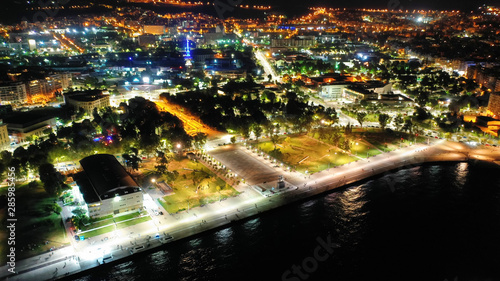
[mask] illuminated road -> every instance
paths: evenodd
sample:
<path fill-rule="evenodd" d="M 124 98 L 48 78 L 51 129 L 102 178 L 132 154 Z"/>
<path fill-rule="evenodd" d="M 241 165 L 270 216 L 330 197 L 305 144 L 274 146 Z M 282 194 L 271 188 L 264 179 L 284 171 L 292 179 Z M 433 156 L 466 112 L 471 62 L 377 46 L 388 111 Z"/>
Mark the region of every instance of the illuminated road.
<path fill-rule="evenodd" d="M 265 77 L 267 77 L 270 73 L 272 77 L 273 82 L 274 81 L 278 81 L 276 82 L 281 83 L 281 77 L 277 75 L 273 68 L 271 66 L 269 62 L 262 51 L 256 51 L 255 54 L 256 58 L 258 59 L 260 63 L 263 67 L 265 72 Z"/>
<path fill-rule="evenodd" d="M 190 135 L 193 136 L 199 133 L 205 133 L 208 137 L 212 137 L 216 135 L 220 135 L 221 133 L 212 129 L 206 125 L 202 123 L 199 119 L 185 112 L 181 111 L 179 106 L 170 104 L 166 102 L 162 101 L 155 101 L 156 105 L 158 106 L 159 110 L 168 112 L 177 117 L 183 122 L 185 131 Z"/>
<path fill-rule="evenodd" d="M 64 34 L 58 35 L 55 33 L 53 33 L 53 37 L 61 43 L 61 45 L 69 50 L 73 49 L 80 53 L 84 53 L 85 51 L 86 50 L 82 48 L 75 44 L 73 40 L 69 38 L 67 38 Z"/>

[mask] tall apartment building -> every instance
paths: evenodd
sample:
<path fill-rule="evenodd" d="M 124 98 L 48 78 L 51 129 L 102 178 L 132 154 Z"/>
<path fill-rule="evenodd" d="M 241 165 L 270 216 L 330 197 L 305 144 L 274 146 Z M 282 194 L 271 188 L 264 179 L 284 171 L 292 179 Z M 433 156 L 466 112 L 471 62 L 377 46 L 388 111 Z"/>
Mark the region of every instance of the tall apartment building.
<path fill-rule="evenodd" d="M 23 104 L 27 102 L 27 92 L 26 85 L 22 82 L 13 82 L 15 83 L 0 84 L 0 104 L 4 105 L 5 104 L 11 104 L 18 105 Z"/>
<path fill-rule="evenodd" d="M 487 111 L 488 111 L 488 115 L 490 115 L 495 118 L 500 118 L 500 92 L 493 92 L 495 93 L 491 93 L 490 96 Z"/>
<path fill-rule="evenodd" d="M 68 88 L 72 85 L 72 77 L 70 73 L 59 73 L 57 74 L 53 74 L 48 76 L 43 79 L 32 80 L 27 83 L 27 91 L 30 96 L 41 95 L 49 95 L 53 94 L 57 91 L 61 91 Z"/>

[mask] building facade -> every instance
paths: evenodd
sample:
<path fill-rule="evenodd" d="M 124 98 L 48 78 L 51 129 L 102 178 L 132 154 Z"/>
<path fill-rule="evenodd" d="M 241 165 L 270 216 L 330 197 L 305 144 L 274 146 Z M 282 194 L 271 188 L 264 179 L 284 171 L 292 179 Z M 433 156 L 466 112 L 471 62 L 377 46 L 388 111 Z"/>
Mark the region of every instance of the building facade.
<path fill-rule="evenodd" d="M 59 92 L 72 86 L 72 75 L 69 73 L 60 73 L 54 74 L 48 76 L 43 79 L 32 80 L 27 82 L 27 92 L 29 96 L 33 98 L 33 97 L 38 95 L 47 96 L 53 95 L 55 92 Z"/>
<path fill-rule="evenodd" d="M 320 95 L 322 98 L 333 99 L 338 99 L 342 98 L 342 96 L 344 89 L 350 85 L 350 83 L 343 82 L 337 83 L 334 82 L 330 84 L 324 84 L 319 87 L 318 91 Z"/>
<path fill-rule="evenodd" d="M 44 131 L 47 129 L 52 128 L 56 126 L 56 118 L 49 116 L 33 116 L 28 113 L 21 115 L 7 118 L 3 121 L 7 124 L 7 129 L 11 137 L 13 142 L 18 143 L 26 142 L 28 137 L 41 137 L 45 135 Z"/>
<path fill-rule="evenodd" d="M 77 110 L 81 107 L 87 113 L 91 114 L 95 108 L 99 109 L 111 106 L 110 105 L 110 99 L 109 95 L 105 95 L 102 91 L 89 91 L 85 92 L 68 93 L 64 95 L 65 103 L 73 106 Z"/>
<path fill-rule="evenodd" d="M 21 82 L 14 82 L 16 83 L 12 83 L 1 85 L 0 86 L 0 104 L 4 105 L 5 104 L 9 104 L 18 105 L 23 104 L 27 102 L 27 92 L 25 84 Z"/>
<path fill-rule="evenodd" d="M 2 151 L 9 147 L 10 143 L 10 141 L 8 133 L 7 124 L 5 124 L 4 125 L 3 120 L 0 119 L 0 148 Z"/>
<path fill-rule="evenodd" d="M 487 108 L 488 115 L 492 116 L 494 118 L 500 118 L 500 92 L 495 92 L 490 94 L 488 105 L 488 110 Z"/>

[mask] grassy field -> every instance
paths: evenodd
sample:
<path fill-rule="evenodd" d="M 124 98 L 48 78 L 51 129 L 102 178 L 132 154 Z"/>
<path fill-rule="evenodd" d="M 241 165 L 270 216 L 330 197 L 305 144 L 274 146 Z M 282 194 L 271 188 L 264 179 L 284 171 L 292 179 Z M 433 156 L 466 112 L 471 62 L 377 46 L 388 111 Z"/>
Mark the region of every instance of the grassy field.
<path fill-rule="evenodd" d="M 281 156 L 277 156 L 278 160 L 282 161 L 288 165 L 293 167 L 298 171 L 304 173 L 307 171 L 309 173 L 313 173 L 332 167 L 345 164 L 356 160 L 357 159 L 343 152 L 339 148 L 320 142 L 317 140 L 304 135 L 293 135 L 286 137 L 281 137 L 279 142 L 276 146 L 281 152 Z M 259 143 L 258 146 L 264 152 L 269 154 L 274 148 L 272 141 Z"/>
<path fill-rule="evenodd" d="M 103 220 L 99 220 L 82 227 L 81 230 L 84 231 L 91 230 L 96 228 L 101 227 L 120 222 L 126 220 L 134 218 L 139 216 L 148 214 L 147 211 L 143 211 L 140 213 L 136 212 L 124 215 L 117 216 L 113 218 L 108 218 Z"/>
<path fill-rule="evenodd" d="M 358 156 L 359 157 L 364 158 L 377 155 L 382 153 L 381 151 L 374 146 L 369 143 L 361 139 L 359 139 L 354 142 L 351 148 L 351 153 Z"/>
<path fill-rule="evenodd" d="M 365 131 L 363 132 L 359 129 L 355 129 L 353 132 L 356 137 L 361 138 L 379 150 L 386 152 L 394 150 L 399 148 L 402 146 L 408 146 L 416 140 L 418 142 L 424 142 L 425 138 L 420 136 L 416 137 L 412 135 L 406 133 L 396 132 L 389 133 L 381 131 Z M 400 139 L 403 138 L 403 140 Z M 361 157 L 363 156 L 359 155 Z"/>
<path fill-rule="evenodd" d="M 38 188 L 29 188 L 27 184 L 16 187 L 16 216 L 17 220 L 16 229 L 16 255 L 17 259 L 21 259 L 37 255 L 44 252 L 49 251 L 51 247 L 60 247 L 69 244 L 69 240 L 66 234 L 61 217 L 47 209 L 54 204 L 57 199 L 48 195 L 40 184 Z M 6 245 L 2 242 L 0 257 L 0 262 L 5 263 L 6 259 Z M 7 187 L 0 189 L 1 194 L 7 194 Z M 3 227 L 0 236 L 4 237 L 7 233 Z M 6 211 L 1 213 L 5 216 Z"/>
<path fill-rule="evenodd" d="M 111 232 L 115 230 L 115 225 L 111 225 L 97 229 L 88 231 L 80 234 L 80 235 L 84 235 L 85 239 L 97 236 L 103 234 Z M 151 220 L 151 216 L 144 216 L 142 217 L 141 217 L 130 220 L 123 222 L 118 222 L 117 220 L 116 229 L 120 229 L 124 228 L 141 223 Z M 132 214 L 135 215 L 137 214 Z"/>
<path fill-rule="evenodd" d="M 206 167 L 204 165 L 185 158 L 179 161 L 171 161 L 168 165 L 168 171 L 176 171 L 180 174 L 174 182 L 168 182 L 173 189 L 173 194 L 164 197 L 158 201 L 165 209 L 168 213 L 175 213 L 184 210 L 191 208 L 216 201 L 220 199 L 237 195 L 239 193 Z M 156 181 L 166 180 L 163 177 Z"/>

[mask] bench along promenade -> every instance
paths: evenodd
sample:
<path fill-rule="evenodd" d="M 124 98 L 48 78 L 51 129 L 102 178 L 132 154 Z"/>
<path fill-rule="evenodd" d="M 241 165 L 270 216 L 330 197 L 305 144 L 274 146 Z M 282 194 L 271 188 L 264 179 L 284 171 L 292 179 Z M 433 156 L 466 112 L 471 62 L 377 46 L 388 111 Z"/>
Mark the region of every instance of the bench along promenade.
<path fill-rule="evenodd" d="M 387 175 L 387 187 L 393 189 L 398 183 L 392 172 L 399 169 L 413 168 L 424 163 L 455 162 L 484 161 L 500 163 L 500 149 L 491 147 L 471 148 L 461 143 L 449 142 L 443 140 L 430 145 L 418 144 L 390 152 L 381 154 L 309 175 L 287 171 L 242 146 L 236 145 L 231 147 L 240 150 L 241 154 L 258 162 L 263 169 L 273 169 L 277 175 L 283 175 L 286 181 L 286 187 L 270 195 L 263 195 L 247 184 L 240 183 L 236 188 L 241 194 L 232 198 L 179 213 L 164 216 L 162 224 L 147 222 L 127 228 L 125 233 L 105 234 L 44 254 L 16 262 L 16 275 L 7 271 L 8 266 L 3 266 L 0 271 L 0 278 L 10 280 L 50 280 L 68 277 L 107 264 L 111 264 L 134 258 L 136 254 L 157 250 L 156 247 L 168 247 L 168 243 L 186 238 L 207 231 L 223 227 L 240 220 L 257 216 L 261 213 L 326 192 L 354 184 L 371 178 Z M 228 149 L 223 147 L 208 152 L 216 157 L 220 149 Z M 239 174 L 244 174 L 243 165 L 233 171 Z M 252 184 L 259 183 L 259 178 L 254 175 Z M 262 175 L 266 180 L 270 177 L 268 171 Z M 230 167 L 231 163 L 225 163 L 222 158 L 222 164 Z M 251 169 L 259 169 L 256 165 Z M 253 171 L 258 175 L 260 171 Z"/>

